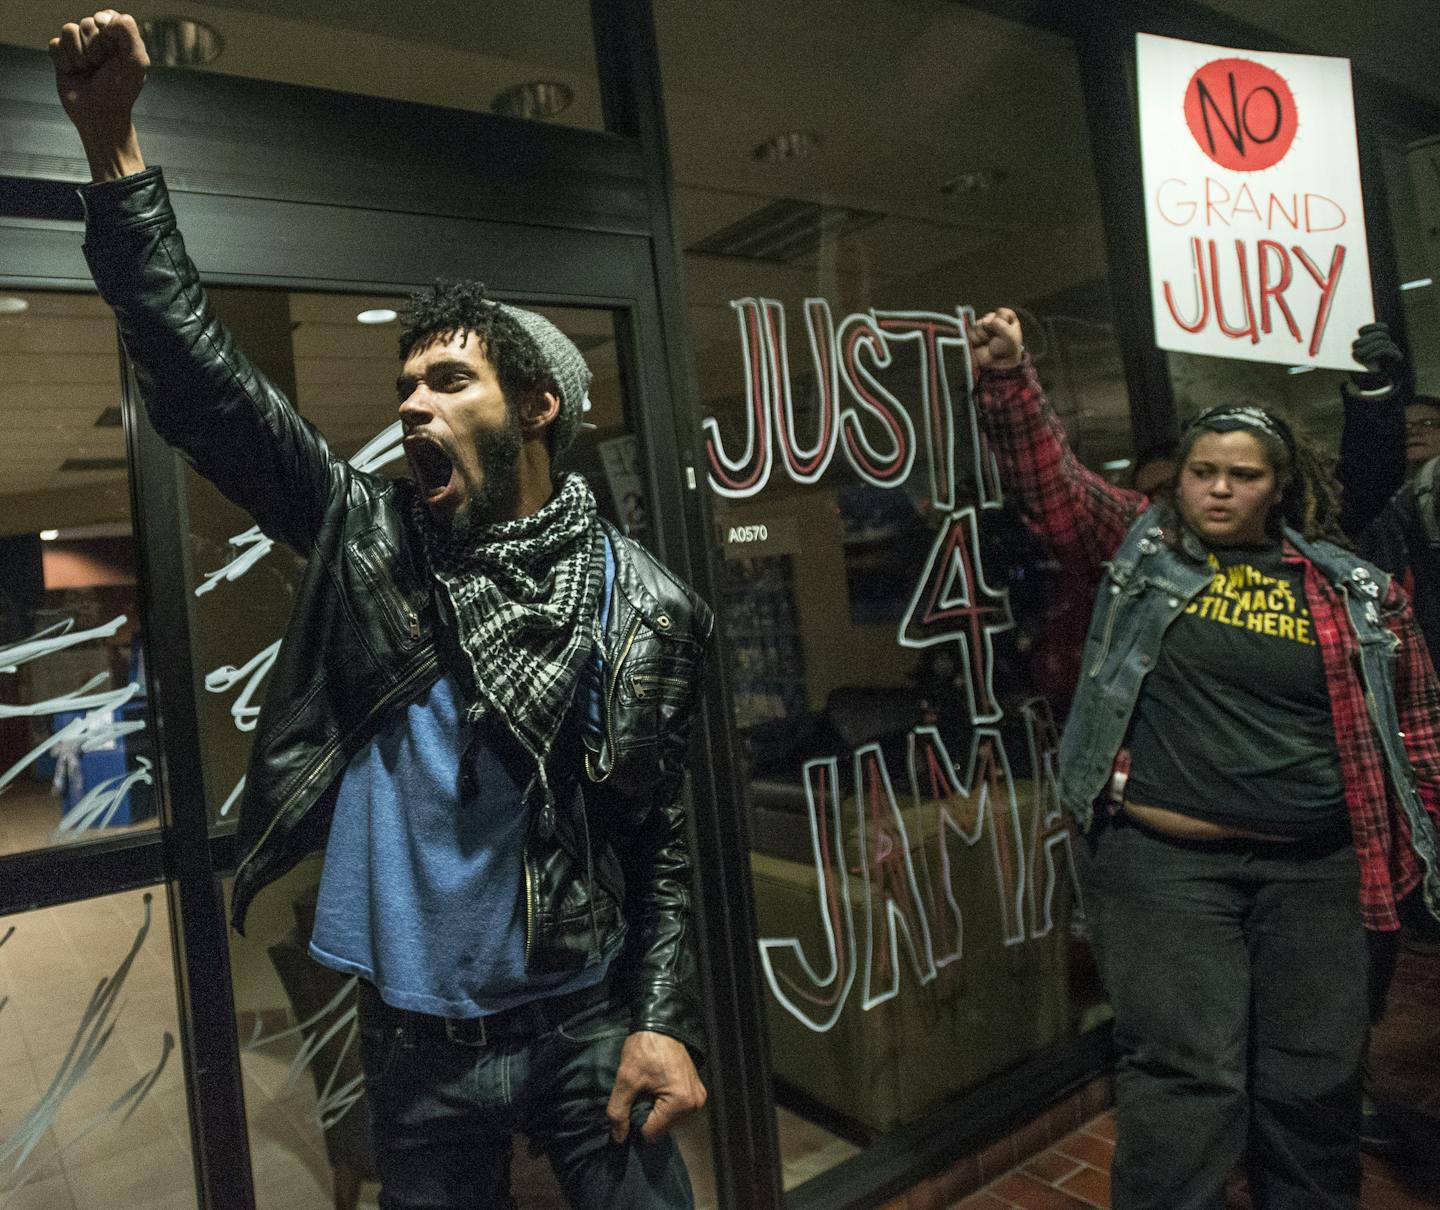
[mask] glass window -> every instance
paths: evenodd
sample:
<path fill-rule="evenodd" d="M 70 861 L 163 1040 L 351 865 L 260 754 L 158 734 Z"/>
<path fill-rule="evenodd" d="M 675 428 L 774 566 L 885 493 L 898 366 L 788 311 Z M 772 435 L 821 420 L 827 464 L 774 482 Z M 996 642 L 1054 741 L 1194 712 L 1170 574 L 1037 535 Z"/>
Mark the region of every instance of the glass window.
<path fill-rule="evenodd" d="M 1076 897 L 1068 834 L 1055 796 L 1053 754 L 1090 607 L 1025 528 L 995 475 L 976 426 L 963 328 L 968 315 L 1007 304 L 1020 308 L 1034 361 L 1082 459 L 1116 471 L 1133 457 L 1075 50 L 1066 39 L 949 3 L 893 0 L 885 4 L 662 6 L 657 10 L 692 342 L 696 352 L 716 550 L 724 572 L 719 611 L 753 841 L 751 861 L 778 1098 L 785 1185 L 793 1185 L 1104 1016 Z"/>
<path fill-rule="evenodd" d="M 185 1087 L 178 1048 L 177 1003 L 164 887 L 157 887 L 0 918 L 0 1205 L 48 1210 L 108 1210 L 119 1205 L 144 1210 L 175 1210 L 196 1205 Z"/>
<path fill-rule="evenodd" d="M 251 908 L 245 936 L 232 935 L 230 950 L 258 1205 L 287 1210 L 329 1206 L 333 1190 L 374 1190 L 354 1023 L 355 981 L 318 965 L 307 954 L 322 864 L 312 856 L 262 893 Z M 257 713 L 303 567 L 296 554 L 259 536 L 248 517 L 192 472 L 189 493 L 196 600 L 198 674 L 205 684 L 201 710 L 210 816 L 215 828 L 228 827 L 235 813 Z M 404 475 L 393 387 L 398 365 L 397 322 L 360 323 L 359 314 L 399 310 L 404 299 L 214 287 L 210 296 L 239 343 L 325 435 L 337 453 L 382 474 Z M 541 308 L 581 349 L 595 376 L 586 427 L 562 464 L 587 476 L 603 516 L 640 541 L 648 540 L 646 481 L 621 382 L 613 315 L 608 311 Z M 707 1122 L 688 1122 L 679 1136 L 698 1193 L 710 1189 L 708 1205 L 716 1204 Z M 521 1145 L 515 1151 L 514 1183 L 522 1204 L 545 1188 L 560 1203 L 548 1165 Z"/>
<path fill-rule="evenodd" d="M 92 293 L 0 292 L 0 369 L 8 386 L 4 406 L 5 440 L 0 445 L 0 710 L 0 854 L 88 841 L 155 826 L 151 773 L 153 763 L 135 572 L 136 558 L 120 410 L 120 373 L 114 322 L 102 301 Z"/>
<path fill-rule="evenodd" d="M 137 17 L 150 23 L 147 39 L 152 61 L 222 74 L 472 111 L 483 111 L 586 128 L 604 129 L 589 8 L 583 0 L 547 0 L 486 10 L 483 19 L 463 3 L 427 7 L 421 20 L 414 10 L 373 0 L 351 3 L 322 2 L 298 8 L 281 0 L 220 0 L 204 6 L 187 5 L 182 16 L 163 8 Z M 74 5 L 39 3 L 0 10 L 0 43 L 42 50 L 63 23 L 77 18 Z"/>

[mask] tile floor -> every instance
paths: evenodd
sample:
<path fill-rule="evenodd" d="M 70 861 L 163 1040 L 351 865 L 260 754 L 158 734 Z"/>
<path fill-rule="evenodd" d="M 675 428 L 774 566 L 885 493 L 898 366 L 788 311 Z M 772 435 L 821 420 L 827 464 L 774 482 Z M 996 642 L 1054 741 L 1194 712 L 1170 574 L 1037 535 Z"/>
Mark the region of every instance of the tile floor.
<path fill-rule="evenodd" d="M 1415 1158 L 1405 1162 L 1364 1157 L 1363 1210 L 1434 1210 L 1440 1206 L 1440 957 L 1404 952 L 1401 958 L 1386 1017 L 1375 1035 L 1371 1057 L 1377 1092 L 1408 1129 Z M 1112 1113 L 1106 1112 L 952 1206 L 956 1210 L 1106 1210 L 1110 1204 L 1110 1169 L 1116 1131 Z M 1237 1179 L 1227 1194 L 1229 1210 L 1251 1210 L 1243 1181 Z"/>
<path fill-rule="evenodd" d="M 54 834 L 63 812 L 59 799 L 52 797 L 47 785 L 23 781 L 8 787 L 0 801 L 0 855 L 24 852 L 53 847 L 57 843 Z M 156 828 L 154 818 L 145 822 L 132 825 L 107 827 L 103 833 L 107 838 Z"/>

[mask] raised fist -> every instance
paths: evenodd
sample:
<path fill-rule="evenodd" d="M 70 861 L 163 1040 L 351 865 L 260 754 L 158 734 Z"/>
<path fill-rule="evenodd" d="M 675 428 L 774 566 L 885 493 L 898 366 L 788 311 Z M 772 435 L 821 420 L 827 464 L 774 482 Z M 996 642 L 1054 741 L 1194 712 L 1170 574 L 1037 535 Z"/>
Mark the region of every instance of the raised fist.
<path fill-rule="evenodd" d="M 976 320 L 970 331 L 970 342 L 977 369 L 983 372 L 988 369 L 1011 369 L 1020 364 L 1023 357 L 1023 342 L 1021 324 L 1015 311 L 1007 307 L 1001 307 Z"/>
<path fill-rule="evenodd" d="M 1353 359 L 1366 367 L 1366 372 L 1352 371 L 1351 378 L 1361 390 L 1374 391 L 1399 384 L 1405 364 L 1404 355 L 1385 324 L 1376 322 L 1360 326 L 1351 350 Z"/>
<path fill-rule="evenodd" d="M 64 108 L 81 137 L 94 168 L 98 157 L 115 159 L 124 148 L 135 143 L 130 113 L 145 81 L 150 63 L 137 23 L 132 16 L 108 8 L 74 23 L 67 23 L 49 43 L 49 52 L 55 67 L 57 90 Z"/>

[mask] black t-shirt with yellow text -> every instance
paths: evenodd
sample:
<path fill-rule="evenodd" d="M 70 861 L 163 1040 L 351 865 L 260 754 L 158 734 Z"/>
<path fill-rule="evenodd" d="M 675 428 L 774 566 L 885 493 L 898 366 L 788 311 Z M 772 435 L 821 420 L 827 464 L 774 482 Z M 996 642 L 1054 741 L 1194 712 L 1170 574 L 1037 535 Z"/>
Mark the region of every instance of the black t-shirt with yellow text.
<path fill-rule="evenodd" d="M 1129 739 L 1132 763 L 1125 796 L 1133 801 L 1256 832 L 1299 837 L 1332 828 L 1346 808 L 1322 656 L 1305 596 L 1303 565 L 1283 563 L 1280 546 L 1215 548 L 1209 556 L 1213 579 L 1167 630 L 1155 666 L 1144 682 L 1132 720 Z"/>

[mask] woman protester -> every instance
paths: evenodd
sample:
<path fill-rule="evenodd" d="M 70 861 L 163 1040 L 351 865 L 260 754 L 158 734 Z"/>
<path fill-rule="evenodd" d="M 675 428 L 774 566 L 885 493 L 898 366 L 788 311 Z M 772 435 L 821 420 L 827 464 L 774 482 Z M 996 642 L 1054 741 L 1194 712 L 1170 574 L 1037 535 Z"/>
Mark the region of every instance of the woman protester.
<path fill-rule="evenodd" d="M 1085 909 L 1115 1017 L 1117 1149 L 1112 1175 L 1115 1210 L 1220 1210 L 1228 1178 L 1243 1156 L 1256 1210 L 1358 1207 L 1360 1075 L 1366 1028 L 1366 930 L 1395 930 L 1397 900 L 1419 884 L 1432 913 L 1440 909 L 1435 822 L 1440 816 L 1440 691 L 1407 602 L 1388 576 L 1346 550 L 1338 528 L 1338 494 L 1314 453 L 1274 413 L 1246 405 L 1211 407 L 1181 434 L 1172 499 L 1156 501 L 1105 482 L 1075 458 L 1029 364 L 1015 311 L 1002 308 L 979 319 L 972 334 L 981 417 L 1004 484 L 1042 539 L 1092 570 L 1099 582 L 1078 688 L 1060 745 L 1060 796 L 1079 826 Z"/>

